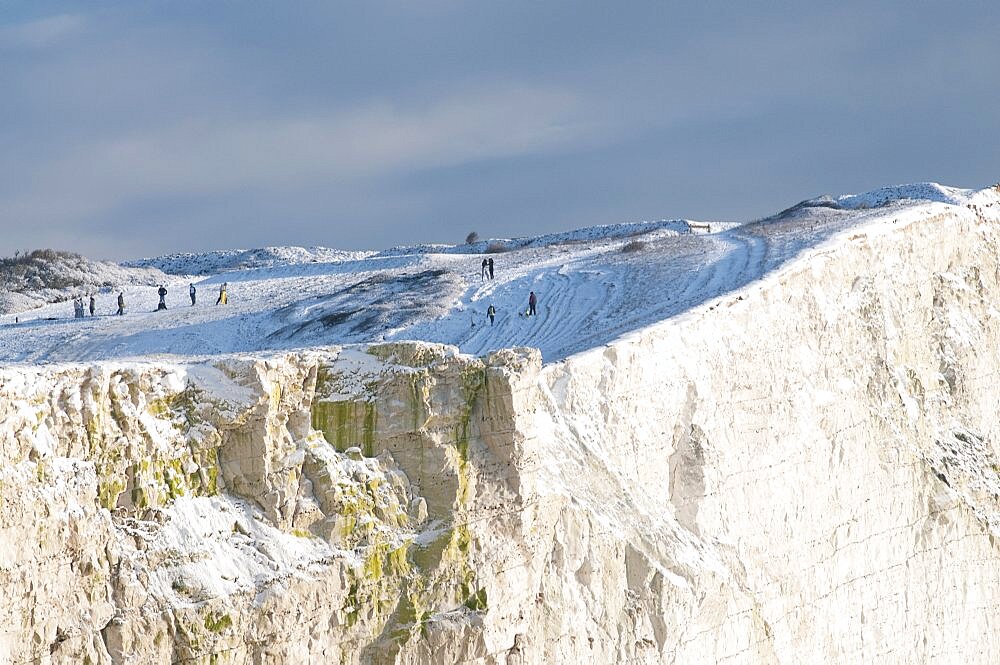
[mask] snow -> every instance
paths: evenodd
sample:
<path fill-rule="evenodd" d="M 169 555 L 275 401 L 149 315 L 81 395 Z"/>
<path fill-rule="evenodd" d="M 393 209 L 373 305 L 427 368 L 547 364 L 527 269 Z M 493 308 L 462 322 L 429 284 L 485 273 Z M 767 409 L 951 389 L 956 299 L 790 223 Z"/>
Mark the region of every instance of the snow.
<path fill-rule="evenodd" d="M 50 304 L 19 316 L 0 316 L 0 362 L 48 362 L 148 356 L 198 356 L 399 340 L 422 340 L 450 344 L 467 353 L 480 354 L 509 346 L 539 347 L 546 362 L 557 361 L 700 307 L 711 307 L 719 297 L 749 286 L 806 253 L 821 253 L 833 237 L 865 227 L 870 233 L 934 213 L 997 198 L 995 190 L 972 191 L 925 183 L 806 201 L 770 218 L 743 224 L 666 221 L 611 225 L 517 240 L 486 240 L 471 245 L 398 247 L 379 252 L 342 252 L 325 248 L 273 248 L 146 259 L 129 264 L 198 274 L 167 277 L 169 310 L 157 312 L 155 287 L 125 286 L 126 316 L 114 317 L 116 292 L 98 294 L 98 316 L 74 321 L 70 302 Z M 480 274 L 482 258 L 495 260 L 495 280 L 483 280 Z M 538 316 L 525 317 L 529 291 L 538 294 Z M 227 281 L 230 304 L 215 306 L 218 287 Z M 198 305 L 191 306 L 186 293 L 189 281 L 198 286 Z M 491 303 L 497 308 L 496 324 L 491 327 L 485 312 Z"/>
<path fill-rule="evenodd" d="M 203 253 L 179 253 L 152 258 L 140 259 L 124 262 L 123 266 L 138 268 L 155 268 L 167 273 L 177 275 L 208 275 L 241 270 L 296 264 L 321 262 L 326 263 L 363 258 L 372 252 L 352 252 L 320 247 L 266 247 L 257 249 L 220 250 Z"/>
<path fill-rule="evenodd" d="M 214 366 L 205 364 L 195 364 L 186 368 L 186 375 L 193 385 L 220 400 L 234 405 L 243 406 L 251 405 L 256 400 L 256 396 L 252 388 L 238 384 L 222 371 Z"/>
<path fill-rule="evenodd" d="M 254 591 L 264 582 L 303 572 L 310 565 L 330 557 L 331 548 L 321 539 L 301 537 L 285 533 L 263 522 L 251 506 L 240 500 L 222 495 L 209 497 L 178 497 L 163 514 L 168 517 L 165 527 L 146 532 L 141 522 L 132 529 L 133 535 L 144 540 L 143 550 L 159 554 L 165 561 L 149 579 L 149 583 L 164 597 L 174 596 L 179 605 L 196 604 L 205 598 L 224 596 L 240 591 Z"/>

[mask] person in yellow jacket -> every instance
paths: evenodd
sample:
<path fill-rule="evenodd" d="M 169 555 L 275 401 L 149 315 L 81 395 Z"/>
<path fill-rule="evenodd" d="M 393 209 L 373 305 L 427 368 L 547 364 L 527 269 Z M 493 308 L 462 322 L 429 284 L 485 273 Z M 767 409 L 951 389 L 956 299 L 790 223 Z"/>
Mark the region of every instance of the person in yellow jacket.
<path fill-rule="evenodd" d="M 223 305 L 227 304 L 228 298 L 227 291 L 228 283 L 224 282 L 220 288 L 219 296 L 217 300 L 216 305 L 223 304 Z"/>

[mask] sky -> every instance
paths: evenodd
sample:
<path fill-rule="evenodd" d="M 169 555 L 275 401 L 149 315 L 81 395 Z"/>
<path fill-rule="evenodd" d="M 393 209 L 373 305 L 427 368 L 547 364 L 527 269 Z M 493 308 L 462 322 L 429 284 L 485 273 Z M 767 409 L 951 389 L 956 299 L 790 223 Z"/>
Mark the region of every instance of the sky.
<path fill-rule="evenodd" d="M 774 213 L 803 199 L 925 180 L 976 188 L 1000 181 L 1000 72 L 1000 8 L 993 2 L 715 2 L 536 0 L 367 0 L 363 2 L 59 2 L 0 0 L 0 255 L 44 246 L 80 252 L 96 258 L 121 259 L 183 251 L 292 245 L 363 249 L 424 242 L 460 243 L 473 230 L 483 237 L 514 237 L 608 223 L 670 218 L 748 220 Z"/>

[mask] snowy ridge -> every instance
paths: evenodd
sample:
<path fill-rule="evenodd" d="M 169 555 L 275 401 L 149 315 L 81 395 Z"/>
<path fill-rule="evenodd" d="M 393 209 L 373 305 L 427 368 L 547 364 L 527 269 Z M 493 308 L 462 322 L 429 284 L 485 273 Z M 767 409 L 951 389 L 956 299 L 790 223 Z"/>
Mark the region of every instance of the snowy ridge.
<path fill-rule="evenodd" d="M 603 225 L 533 237 L 509 239 L 493 238 L 462 245 L 430 244 L 399 246 L 377 251 L 372 250 L 348 251 L 322 247 L 310 247 L 284 246 L 253 249 L 219 250 L 200 253 L 178 253 L 126 261 L 120 264 L 127 267 L 152 267 L 171 275 L 188 276 L 205 276 L 240 271 L 310 263 L 332 263 L 363 260 L 367 258 L 385 258 L 418 254 L 467 254 L 498 253 L 531 247 L 540 247 L 568 243 L 578 243 L 642 235 L 656 231 L 675 234 L 686 233 L 693 229 L 700 231 L 708 229 L 708 223 L 689 222 L 682 220 L 661 220 L 653 222 L 634 222 Z M 715 223 L 714 227 L 721 228 L 726 223 Z"/>
<path fill-rule="evenodd" d="M 356 252 L 339 250 L 323 247 L 308 247 L 283 246 L 285 247 L 268 247 L 246 250 L 220 250 L 201 253 L 177 253 L 151 258 L 145 258 L 122 262 L 123 267 L 152 267 L 174 275 L 192 275 L 201 276 L 233 271 L 272 267 L 278 265 L 285 265 L 320 262 L 334 262 L 364 258 L 372 252 Z"/>
<path fill-rule="evenodd" d="M 859 209 L 881 207 L 895 202 L 908 200 L 946 203 L 953 205 L 965 205 L 975 190 L 957 188 L 945 186 L 935 183 L 917 183 L 883 188 L 860 194 L 844 195 L 835 199 L 839 206 L 849 209 Z"/>
<path fill-rule="evenodd" d="M 618 239 L 658 232 L 675 235 L 690 232 L 695 229 L 704 230 L 709 223 L 690 222 L 686 220 L 660 220 L 653 222 L 629 222 L 596 226 L 539 236 L 510 239 L 489 239 L 461 245 L 428 244 L 390 248 L 376 253 L 377 257 L 435 253 L 448 254 L 468 254 L 499 253 L 528 248 Z M 717 223 L 713 225 L 721 228 L 724 223 Z"/>
<path fill-rule="evenodd" d="M 168 312 L 154 312 L 157 296 L 152 288 L 126 287 L 127 315 L 110 318 L 115 306 L 110 294 L 98 297 L 98 318 L 74 321 L 68 304 L 40 307 L 14 326 L 10 317 L 1 318 L 0 359 L 7 361 L 81 360 L 157 354 L 199 355 L 413 339 L 451 344 L 472 355 L 515 346 L 539 347 L 546 362 L 556 361 L 678 315 L 744 287 L 851 229 L 905 223 L 947 208 L 962 210 L 996 201 L 996 190 L 975 192 L 930 184 L 917 184 L 804 202 L 768 219 L 740 225 L 710 224 L 708 229 L 683 220 L 611 225 L 504 242 L 503 251 L 483 253 L 496 239 L 469 245 L 396 248 L 376 253 L 349 253 L 323 249 L 271 248 L 261 253 L 210 253 L 163 266 L 170 270 L 220 270 L 194 280 L 200 298 L 193 308 L 187 300 L 188 278 L 171 277 Z M 229 282 L 229 306 L 213 306 L 221 283 Z M 531 291 L 538 297 L 538 316 L 524 316 Z M 494 280 L 481 275 L 482 259 L 494 260 Z M 485 315 L 490 304 L 497 310 L 493 326 Z M 243 261 L 262 265 L 229 270 Z"/>

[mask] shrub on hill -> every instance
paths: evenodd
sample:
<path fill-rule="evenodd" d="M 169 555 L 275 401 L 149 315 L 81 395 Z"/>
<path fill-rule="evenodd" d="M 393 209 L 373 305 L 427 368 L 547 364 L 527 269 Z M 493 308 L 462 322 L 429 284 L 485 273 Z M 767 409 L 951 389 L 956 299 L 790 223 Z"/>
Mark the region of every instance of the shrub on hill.
<path fill-rule="evenodd" d="M 88 262 L 82 255 L 71 252 L 48 249 L 40 249 L 29 252 L 15 253 L 14 257 L 0 258 L 0 286 L 8 291 L 20 292 L 44 288 L 61 289 L 82 284 L 79 271 L 54 269 L 57 264 L 63 264 L 68 267 L 79 267 Z"/>

